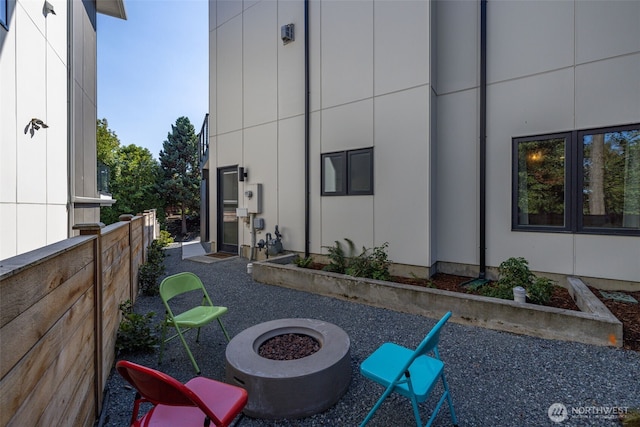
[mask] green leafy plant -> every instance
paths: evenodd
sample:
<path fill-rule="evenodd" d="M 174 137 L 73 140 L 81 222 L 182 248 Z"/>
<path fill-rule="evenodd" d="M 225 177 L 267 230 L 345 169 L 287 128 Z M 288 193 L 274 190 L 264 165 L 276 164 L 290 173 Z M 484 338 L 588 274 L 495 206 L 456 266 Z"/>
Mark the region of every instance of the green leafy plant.
<path fill-rule="evenodd" d="M 547 304 L 550 300 L 553 293 L 554 282 L 550 279 L 542 277 L 535 277 L 530 283 L 526 289 L 527 297 L 534 303 L 543 305 Z"/>
<path fill-rule="evenodd" d="M 345 238 L 349 248 L 349 254 L 347 255 L 340 242 L 335 240 L 335 246 L 328 247 L 324 247 L 328 249 L 328 256 L 330 263 L 322 269 L 326 271 L 344 274 L 348 266 L 348 260 L 352 257 L 355 252 L 355 244 L 349 239 Z"/>
<path fill-rule="evenodd" d="M 158 240 L 154 240 L 148 248 L 147 261 L 145 264 L 141 265 L 138 273 L 139 285 L 144 295 L 150 296 L 159 295 L 159 278 L 164 274 L 165 270 L 164 261 L 165 253 L 163 250 L 163 243 Z"/>
<path fill-rule="evenodd" d="M 521 257 L 516 258 L 512 257 L 502 262 L 499 267 L 499 280 L 492 284 L 480 288 L 480 293 L 485 296 L 504 299 L 513 299 L 513 288 L 519 286 L 523 287 L 526 291 L 527 297 L 531 303 L 544 305 L 548 303 L 553 292 L 554 282 L 548 278 L 538 277 L 533 274 L 529 269 L 527 260 Z"/>
<path fill-rule="evenodd" d="M 298 267 L 305 268 L 309 268 L 313 260 L 311 257 L 307 257 L 303 258 L 299 256 L 294 257 L 294 262 Z"/>
<path fill-rule="evenodd" d="M 331 247 L 327 247 L 329 252 L 328 256 L 330 263 L 323 268 L 323 270 L 343 274 L 347 274 L 356 277 L 372 278 L 378 280 L 389 280 L 390 276 L 389 269 L 391 262 L 388 258 L 387 252 L 388 242 L 386 242 L 380 246 L 369 249 L 363 247 L 362 251 L 359 255 L 355 256 L 355 244 L 349 239 L 345 237 L 348 247 L 348 255 L 340 241 L 335 241 L 335 245 Z"/>
<path fill-rule="evenodd" d="M 499 282 L 507 282 L 511 287 L 521 286 L 525 288 L 530 282 L 533 275 L 528 268 L 528 261 L 521 257 L 516 258 L 512 257 L 501 263 L 499 267 L 499 273 L 500 277 Z"/>
<path fill-rule="evenodd" d="M 361 254 L 354 258 L 348 259 L 348 264 L 345 270 L 346 274 L 356 277 L 363 277 L 387 281 L 390 277 L 389 268 L 390 262 L 387 254 L 388 242 L 386 242 L 382 245 L 369 250 L 363 247 Z"/>
<path fill-rule="evenodd" d="M 174 240 L 169 231 L 165 230 L 160 230 L 160 235 L 157 240 L 161 248 L 167 247 L 170 244 L 174 242 Z"/>
<path fill-rule="evenodd" d="M 119 305 L 119 309 L 122 313 L 123 317 L 120 323 L 115 344 L 117 353 L 140 353 L 151 352 L 157 347 L 159 339 L 157 333 L 157 327 L 152 326 L 152 320 L 155 315 L 154 311 L 143 315 L 133 312 L 133 305 L 131 301 L 127 300 Z"/>

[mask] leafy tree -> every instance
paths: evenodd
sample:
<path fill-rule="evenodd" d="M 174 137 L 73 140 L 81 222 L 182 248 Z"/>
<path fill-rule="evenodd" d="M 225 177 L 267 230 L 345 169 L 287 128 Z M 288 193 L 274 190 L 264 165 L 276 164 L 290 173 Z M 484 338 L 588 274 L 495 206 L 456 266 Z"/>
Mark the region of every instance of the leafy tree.
<path fill-rule="evenodd" d="M 97 121 L 97 159 L 99 163 L 101 163 L 110 168 L 115 166 L 119 148 L 120 146 L 120 142 L 115 132 L 114 132 L 108 128 L 108 122 L 106 118 Z"/>
<path fill-rule="evenodd" d="M 163 149 L 159 154 L 162 176 L 159 186 L 160 192 L 167 206 L 175 206 L 180 209 L 182 222 L 182 235 L 187 233 L 186 212 L 198 213 L 200 205 L 200 184 L 201 176 L 199 166 L 198 139 L 193 126 L 187 117 L 179 117 L 163 144 Z"/>
<path fill-rule="evenodd" d="M 101 207 L 101 221 L 107 224 L 117 222 L 120 215 L 126 213 L 136 214 L 148 209 L 157 208 L 160 221 L 164 220 L 162 203 L 158 195 L 157 186 L 159 175 L 159 165 L 148 149 L 134 145 L 122 146 L 116 134 L 108 128 L 108 123 L 106 119 L 98 120 L 97 146 L 98 160 L 110 168 L 110 191 L 116 202 L 113 206 Z"/>
<path fill-rule="evenodd" d="M 104 208 L 100 215 L 104 214 L 103 221 L 116 222 L 120 214 L 127 213 L 137 214 L 147 209 L 158 208 L 162 206 L 157 190 L 157 185 L 159 174 L 159 166 L 148 149 L 131 144 L 119 149 L 116 166 L 112 170 L 112 177 L 111 188 L 113 196 L 117 201 L 114 206 Z"/>

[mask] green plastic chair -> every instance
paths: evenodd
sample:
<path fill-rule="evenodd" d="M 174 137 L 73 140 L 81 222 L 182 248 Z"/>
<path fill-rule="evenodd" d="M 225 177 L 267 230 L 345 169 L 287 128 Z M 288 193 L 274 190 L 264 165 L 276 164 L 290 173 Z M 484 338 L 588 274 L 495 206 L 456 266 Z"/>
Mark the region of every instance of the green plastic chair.
<path fill-rule="evenodd" d="M 363 427 L 368 423 L 387 397 L 392 393 L 396 393 L 410 399 L 417 427 L 423 427 L 417 403 L 425 402 L 437 383 L 441 379 L 444 390 L 426 425 L 430 427 L 443 404 L 447 400 L 453 425 L 458 425 L 449 389 L 444 373 L 444 364 L 440 359 L 437 347 L 441 329 L 451 316 L 451 312 L 447 312 L 433 328 L 416 349 L 412 350 L 391 342 L 384 343 L 361 364 L 360 371 L 363 376 L 380 384 L 386 389 L 359 427 Z M 429 356 L 432 352 L 434 357 Z"/>
<path fill-rule="evenodd" d="M 166 310 L 165 317 L 162 327 L 162 335 L 159 359 L 161 364 L 165 343 L 177 337 L 181 340 L 198 375 L 201 372 L 183 334 L 192 329 L 197 328 L 196 342 L 199 342 L 200 328 L 217 319 L 227 340 L 231 340 L 220 318 L 224 314 L 228 311 L 227 307 L 214 306 L 204 287 L 202 282 L 197 275 L 189 272 L 183 272 L 165 278 L 160 284 L 159 291 Z M 168 302 L 175 297 L 193 291 L 200 291 L 203 295 L 202 304 L 175 315 Z M 177 333 L 170 337 L 166 338 L 168 327 L 174 327 Z"/>

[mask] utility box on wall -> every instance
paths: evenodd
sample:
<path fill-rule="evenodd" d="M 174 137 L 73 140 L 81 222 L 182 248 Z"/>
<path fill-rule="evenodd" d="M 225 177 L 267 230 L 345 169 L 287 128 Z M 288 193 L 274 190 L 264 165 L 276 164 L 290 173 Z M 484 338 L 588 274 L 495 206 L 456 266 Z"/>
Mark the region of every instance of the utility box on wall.
<path fill-rule="evenodd" d="M 249 213 L 257 214 L 262 212 L 262 184 L 247 184 L 245 186 L 244 197 L 245 195 L 246 204 Z"/>

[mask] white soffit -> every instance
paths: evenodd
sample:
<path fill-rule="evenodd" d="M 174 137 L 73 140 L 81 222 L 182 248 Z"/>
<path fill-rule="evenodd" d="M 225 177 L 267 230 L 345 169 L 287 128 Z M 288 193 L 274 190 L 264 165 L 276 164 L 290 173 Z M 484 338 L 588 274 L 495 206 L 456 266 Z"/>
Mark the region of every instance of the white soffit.
<path fill-rule="evenodd" d="M 96 6 L 97 12 L 106 15 L 118 18 L 125 20 L 127 19 L 126 13 L 124 5 L 124 0 L 96 0 Z"/>

